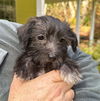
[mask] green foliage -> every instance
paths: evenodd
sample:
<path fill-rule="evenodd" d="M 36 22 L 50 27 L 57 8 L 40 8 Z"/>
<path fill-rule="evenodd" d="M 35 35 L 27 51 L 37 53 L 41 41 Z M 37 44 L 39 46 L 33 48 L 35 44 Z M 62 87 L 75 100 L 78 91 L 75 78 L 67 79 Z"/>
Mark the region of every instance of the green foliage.
<path fill-rule="evenodd" d="M 15 21 L 15 0 L 0 0 L 0 19 L 6 19 L 11 21 Z"/>
<path fill-rule="evenodd" d="M 93 59 L 95 59 L 99 64 L 98 68 L 100 72 L 100 43 L 98 43 L 90 47 L 83 47 L 85 48 L 81 47 L 80 46 L 81 50 L 82 50 L 86 53 L 90 55 L 92 55 Z"/>
<path fill-rule="evenodd" d="M 100 74 L 100 65 L 98 65 L 98 68 L 97 66 L 98 69 Z"/>
<path fill-rule="evenodd" d="M 66 9 L 66 4 L 63 2 L 61 3 L 57 2 L 59 3 L 47 4 L 46 13 L 46 15 L 54 16 L 54 17 L 58 18 L 63 21 L 67 20 L 68 12 Z"/>
<path fill-rule="evenodd" d="M 87 16 L 84 18 L 83 25 L 89 26 L 90 21 L 90 17 L 88 16 Z"/>
<path fill-rule="evenodd" d="M 84 51 L 88 54 L 92 55 L 95 60 L 96 60 L 100 59 L 100 44 L 99 44 L 86 48 L 84 48 L 83 51 Z"/>

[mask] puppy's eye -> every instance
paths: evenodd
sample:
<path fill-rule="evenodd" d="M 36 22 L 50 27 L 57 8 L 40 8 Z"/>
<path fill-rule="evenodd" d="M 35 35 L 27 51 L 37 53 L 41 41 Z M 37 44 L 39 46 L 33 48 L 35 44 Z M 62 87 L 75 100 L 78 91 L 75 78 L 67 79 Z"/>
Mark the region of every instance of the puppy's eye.
<path fill-rule="evenodd" d="M 65 42 L 65 39 L 61 38 L 60 41 L 61 43 Z"/>
<path fill-rule="evenodd" d="M 38 38 L 38 40 L 44 40 L 46 38 L 42 35 L 40 35 L 36 38 Z"/>

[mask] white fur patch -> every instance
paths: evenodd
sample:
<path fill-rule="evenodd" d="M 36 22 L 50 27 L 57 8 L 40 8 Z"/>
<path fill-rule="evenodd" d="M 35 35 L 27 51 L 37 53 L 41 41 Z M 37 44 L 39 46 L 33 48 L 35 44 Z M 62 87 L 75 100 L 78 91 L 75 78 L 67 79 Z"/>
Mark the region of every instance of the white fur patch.
<path fill-rule="evenodd" d="M 81 76 L 79 72 L 77 70 L 77 74 L 76 72 L 71 73 L 73 72 L 68 72 L 66 73 L 65 71 L 61 71 L 60 74 L 62 79 L 66 82 L 70 84 L 76 84 L 81 81 L 82 76 Z"/>

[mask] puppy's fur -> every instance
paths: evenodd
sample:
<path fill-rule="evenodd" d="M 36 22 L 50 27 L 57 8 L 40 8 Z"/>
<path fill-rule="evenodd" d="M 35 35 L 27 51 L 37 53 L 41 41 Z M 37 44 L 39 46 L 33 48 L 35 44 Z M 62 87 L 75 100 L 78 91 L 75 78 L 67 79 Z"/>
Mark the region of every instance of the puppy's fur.
<path fill-rule="evenodd" d="M 34 78 L 38 76 L 48 72 L 52 70 L 60 70 L 61 76 L 64 81 L 74 84 L 78 82 L 79 81 L 81 76 L 80 75 L 78 68 L 78 66 L 73 60 L 68 57 L 67 50 L 68 46 L 71 45 L 73 51 L 75 52 L 77 49 L 77 40 L 76 36 L 73 31 L 72 31 L 68 25 L 62 22 L 58 19 L 50 16 L 43 16 L 39 17 L 31 18 L 26 24 L 19 28 L 17 33 L 20 41 L 23 46 L 24 51 L 23 52 L 20 57 L 18 57 L 16 64 L 14 68 L 14 73 L 15 71 L 16 75 L 26 80 L 29 80 Z"/>

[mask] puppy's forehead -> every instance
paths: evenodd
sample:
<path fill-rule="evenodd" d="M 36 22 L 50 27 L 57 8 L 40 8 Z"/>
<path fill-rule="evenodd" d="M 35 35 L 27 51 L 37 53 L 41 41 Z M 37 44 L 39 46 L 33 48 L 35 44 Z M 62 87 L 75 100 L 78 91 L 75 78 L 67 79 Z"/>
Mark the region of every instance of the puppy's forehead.
<path fill-rule="evenodd" d="M 45 34 L 47 33 L 47 30 L 45 24 L 41 23 L 36 23 L 38 24 L 32 25 L 32 31 L 34 34 L 32 35 Z"/>
<path fill-rule="evenodd" d="M 41 30 L 46 31 L 46 24 L 40 21 L 38 22 L 36 22 L 36 24 L 32 26 L 35 30 Z"/>
<path fill-rule="evenodd" d="M 42 34 L 53 35 L 61 32 L 62 33 L 63 32 L 65 28 L 65 24 L 63 23 L 59 20 L 52 17 L 38 17 L 40 18 L 36 18 L 35 24 L 32 25 L 32 27 L 33 31 L 37 34 Z"/>

